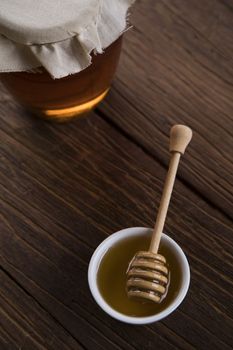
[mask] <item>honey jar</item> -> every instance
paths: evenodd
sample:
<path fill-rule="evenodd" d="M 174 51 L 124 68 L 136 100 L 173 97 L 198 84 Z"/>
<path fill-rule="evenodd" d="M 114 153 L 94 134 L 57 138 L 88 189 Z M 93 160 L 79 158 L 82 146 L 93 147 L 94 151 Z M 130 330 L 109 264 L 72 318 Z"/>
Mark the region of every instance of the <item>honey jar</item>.
<path fill-rule="evenodd" d="M 106 95 L 110 87 L 119 60 L 122 43 L 122 34 L 127 28 L 127 15 L 129 7 L 133 2 L 132 0 L 123 1 L 95 0 L 69 0 L 65 2 L 57 1 L 49 2 L 41 0 L 39 5 L 35 2 L 36 6 L 32 6 L 33 0 L 23 2 L 2 0 L 0 18 L 0 79 L 6 87 L 19 102 L 28 109 L 39 115 L 51 120 L 60 121 L 69 120 L 74 117 L 84 114 L 96 106 Z"/>

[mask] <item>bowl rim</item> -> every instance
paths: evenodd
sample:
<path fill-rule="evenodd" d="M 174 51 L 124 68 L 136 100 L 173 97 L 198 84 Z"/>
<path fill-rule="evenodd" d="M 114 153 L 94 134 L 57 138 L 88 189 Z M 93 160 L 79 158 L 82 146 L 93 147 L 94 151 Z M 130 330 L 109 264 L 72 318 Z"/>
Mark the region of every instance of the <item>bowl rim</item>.
<path fill-rule="evenodd" d="M 139 325 L 152 323 L 160 320 L 166 317 L 174 311 L 181 303 L 185 297 L 189 288 L 190 280 L 190 270 L 188 261 L 181 247 L 170 237 L 166 234 L 162 232 L 161 240 L 165 240 L 175 250 L 179 257 L 181 265 L 183 278 L 181 287 L 177 296 L 169 306 L 164 310 L 154 315 L 143 317 L 135 317 L 126 315 L 115 310 L 107 303 L 100 293 L 97 282 L 97 273 L 101 260 L 108 249 L 117 242 L 127 237 L 133 236 L 144 235 L 152 233 L 153 228 L 139 227 L 130 227 L 116 232 L 107 237 L 95 250 L 90 260 L 88 270 L 88 282 L 91 293 L 96 302 L 101 308 L 105 312 L 112 317 L 122 322 Z"/>

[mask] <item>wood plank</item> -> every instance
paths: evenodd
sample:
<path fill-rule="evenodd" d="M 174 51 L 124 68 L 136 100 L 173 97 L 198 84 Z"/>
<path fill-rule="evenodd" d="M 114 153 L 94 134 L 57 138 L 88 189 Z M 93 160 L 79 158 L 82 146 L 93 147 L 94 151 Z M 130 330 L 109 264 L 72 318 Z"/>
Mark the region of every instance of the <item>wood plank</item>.
<path fill-rule="evenodd" d="M 192 272 L 192 281 L 190 291 L 186 300 L 176 312 L 162 322 L 144 327 L 135 327 L 123 324 L 111 319 L 100 310 L 90 296 L 86 278 L 89 259 L 96 246 L 109 234 L 124 227 L 135 226 L 152 226 L 156 208 L 159 202 L 165 170 L 161 165 L 94 113 L 88 118 L 64 125 L 52 125 L 31 117 L 16 107 L 11 100 L 5 113 L 2 109 L 0 120 L 1 154 L 0 192 L 1 214 L 2 214 L 0 244 L 2 266 L 23 289 L 50 315 L 76 340 L 86 349 L 120 349 L 153 349 L 155 344 L 160 349 L 205 349 L 208 343 L 216 349 L 230 349 L 233 343 L 232 334 L 232 278 L 230 274 L 232 262 L 232 234 L 231 221 L 179 181 L 177 181 L 165 230 L 182 246 L 190 261 Z M 183 165 L 190 158 L 188 151 Z M 12 329 L 8 324 L 6 331 Z"/>
<path fill-rule="evenodd" d="M 1 343 L 1 349 L 34 349 L 62 349 L 66 350 L 71 349 L 84 349 L 78 342 L 55 321 L 53 317 L 44 310 L 35 299 L 31 296 L 16 283 L 1 269 L 0 274 L 1 283 L 0 296 L 1 300 L 0 323 L 2 330 L 0 333 L 8 335 L 8 339 Z"/>
<path fill-rule="evenodd" d="M 215 0 L 193 1 L 177 0 L 137 1 L 133 12 L 132 21 L 135 28 L 126 34 L 121 60 L 114 85 L 108 96 L 99 109 L 105 119 L 109 121 L 155 158 L 160 160 L 162 164 L 167 164 L 167 131 L 174 123 L 185 123 L 194 129 L 194 137 L 189 150 L 189 155 L 179 172 L 179 177 L 196 191 L 204 198 L 232 218 L 233 182 L 233 154 L 232 150 L 233 130 L 233 120 L 232 116 L 233 104 L 233 67 L 232 63 L 233 41 L 233 15 L 226 2 Z"/>

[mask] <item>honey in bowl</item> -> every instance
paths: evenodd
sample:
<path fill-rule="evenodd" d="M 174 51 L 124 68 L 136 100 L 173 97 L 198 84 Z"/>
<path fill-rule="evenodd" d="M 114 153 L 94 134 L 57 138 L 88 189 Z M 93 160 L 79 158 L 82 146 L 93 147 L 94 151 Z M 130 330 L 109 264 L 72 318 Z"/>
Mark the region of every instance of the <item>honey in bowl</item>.
<path fill-rule="evenodd" d="M 170 272 L 170 283 L 166 297 L 158 304 L 148 302 L 142 303 L 128 298 L 126 290 L 126 284 L 127 278 L 126 273 L 129 263 L 136 253 L 141 250 L 148 250 L 150 242 L 150 236 L 140 235 L 142 236 L 134 236 L 123 239 L 119 241 L 106 252 L 100 263 L 97 275 L 97 282 L 101 295 L 110 306 L 117 311 L 127 316 L 140 317 L 152 316 L 163 311 L 169 307 L 176 297 L 180 289 L 182 277 L 181 267 L 177 262 L 174 253 L 169 248 L 167 244 L 161 241 L 159 251 L 159 253 L 166 257 Z"/>

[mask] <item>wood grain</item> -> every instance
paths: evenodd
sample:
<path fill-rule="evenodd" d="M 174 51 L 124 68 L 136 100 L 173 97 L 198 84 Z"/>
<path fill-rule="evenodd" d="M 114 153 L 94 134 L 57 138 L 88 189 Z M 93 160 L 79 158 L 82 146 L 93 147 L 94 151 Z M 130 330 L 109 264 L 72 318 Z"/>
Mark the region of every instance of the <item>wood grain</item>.
<path fill-rule="evenodd" d="M 88 262 L 95 247 L 109 234 L 123 227 L 134 226 L 151 226 L 159 202 L 164 178 L 166 171 L 162 166 L 126 138 L 121 135 L 97 115 L 66 125 L 51 125 L 32 118 L 18 109 L 17 116 L 13 108 L 7 117 L 1 118 L 1 153 L 2 157 L 0 181 L 1 185 L 1 211 L 2 215 L 1 244 L 1 265 L 30 295 L 34 297 L 48 314 L 53 316 L 75 340 L 88 349 L 97 348 L 152 349 L 155 341 L 161 349 L 188 348 L 205 348 L 207 343 L 214 345 L 216 349 L 230 349 L 232 342 L 232 278 L 228 275 L 232 262 L 232 233 L 231 222 L 218 211 L 207 204 L 179 181 L 176 184 L 165 230 L 181 244 L 189 258 L 192 270 L 192 285 L 187 299 L 178 311 L 160 324 L 139 328 L 120 324 L 106 316 L 94 303 L 89 292 L 86 279 Z M 27 117 L 26 126 L 22 128 L 24 117 Z M 219 326 L 224 322 L 224 330 Z M 91 338 L 86 339 L 87 334 L 91 334 Z"/>
<path fill-rule="evenodd" d="M 88 118 L 61 125 L 50 124 L 35 118 L 20 107 L 0 85 L 0 305 L 0 350 L 52 349 L 100 349 L 149 350 L 198 349 L 230 350 L 233 346 L 233 285 L 232 170 L 232 109 L 233 105 L 232 94 L 233 79 L 232 56 L 233 40 L 232 27 L 233 19 L 231 3 L 224 0 L 204 0 L 200 2 L 177 0 L 137 1 L 133 12 L 134 29 L 127 33 L 120 65 L 113 87 L 106 100 Z M 110 234 L 122 228 L 134 226 L 152 226 L 157 212 L 169 158 L 168 141 L 170 126 L 177 122 L 187 124 L 194 129 L 194 138 L 181 162 L 164 230 L 180 244 L 187 256 L 191 267 L 191 285 L 186 299 L 174 313 L 160 322 L 142 327 L 136 327 L 121 323 L 107 316 L 96 304 L 90 294 L 87 282 L 87 271 L 90 258 L 97 245 Z"/>
<path fill-rule="evenodd" d="M 179 173 L 180 178 L 204 198 L 232 218 L 232 201 L 233 163 L 232 140 L 233 120 L 232 116 L 233 106 L 233 67 L 232 63 L 233 41 L 233 14 L 226 2 L 205 0 L 200 2 L 180 0 L 138 1 L 133 12 L 132 21 L 134 25 L 134 29 L 126 34 L 121 61 L 114 86 L 105 101 L 99 108 L 104 118 L 120 128 L 152 156 L 160 160 L 163 164 L 167 164 L 166 145 L 168 138 L 167 130 L 175 123 L 185 123 L 194 130 L 194 138 L 189 151 L 190 156 L 184 163 L 183 167 Z"/>
<path fill-rule="evenodd" d="M 9 343 L 11 348 L 44 349 L 83 349 L 77 340 L 76 340 L 61 327 L 58 322 L 41 307 L 37 300 L 30 295 L 11 278 L 8 273 L 1 270 L 1 304 L 1 325 L 3 332 L 0 332 L 6 337 L 1 344 L 1 349 L 9 349 Z M 10 334 L 8 333 L 10 329 Z"/>

